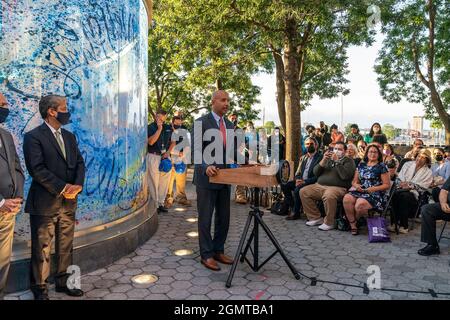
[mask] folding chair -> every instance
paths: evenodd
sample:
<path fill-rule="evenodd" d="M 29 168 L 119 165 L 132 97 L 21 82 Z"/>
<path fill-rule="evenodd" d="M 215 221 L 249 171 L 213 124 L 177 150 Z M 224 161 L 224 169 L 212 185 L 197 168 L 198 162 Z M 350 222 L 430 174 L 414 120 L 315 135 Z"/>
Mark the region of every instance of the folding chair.
<path fill-rule="evenodd" d="M 415 225 L 415 220 L 419 217 L 420 213 L 421 207 L 429 203 L 429 198 L 431 195 L 432 194 L 428 191 L 424 190 L 425 191 L 419 192 L 418 205 L 414 216 L 412 220 L 411 229 L 412 230 L 414 229 Z"/>
<path fill-rule="evenodd" d="M 447 225 L 448 221 L 445 221 L 445 222 L 440 233 L 439 240 L 438 238 L 438 243 L 440 242 L 442 238 L 446 239 L 450 239 L 450 237 L 446 236 L 443 236 L 443 234 Z"/>

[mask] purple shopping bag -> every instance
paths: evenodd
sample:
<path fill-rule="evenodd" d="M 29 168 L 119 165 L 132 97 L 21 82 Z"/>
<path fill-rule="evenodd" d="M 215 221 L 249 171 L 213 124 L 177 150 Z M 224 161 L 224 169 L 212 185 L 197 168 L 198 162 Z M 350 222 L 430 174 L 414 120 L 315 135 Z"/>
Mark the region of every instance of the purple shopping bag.
<path fill-rule="evenodd" d="M 376 217 L 372 218 L 368 218 L 367 220 L 369 243 L 382 242 L 390 242 L 390 238 L 389 233 L 387 229 L 387 224 L 385 219 L 381 217 Z"/>

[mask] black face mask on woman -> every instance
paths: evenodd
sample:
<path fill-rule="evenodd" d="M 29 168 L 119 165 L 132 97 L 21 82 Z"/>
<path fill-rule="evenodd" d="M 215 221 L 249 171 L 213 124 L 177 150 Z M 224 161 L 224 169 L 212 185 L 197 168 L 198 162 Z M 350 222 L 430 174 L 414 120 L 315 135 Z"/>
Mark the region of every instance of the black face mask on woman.
<path fill-rule="evenodd" d="M 435 158 L 435 160 L 439 162 L 443 160 L 444 159 L 443 155 L 436 155 Z"/>

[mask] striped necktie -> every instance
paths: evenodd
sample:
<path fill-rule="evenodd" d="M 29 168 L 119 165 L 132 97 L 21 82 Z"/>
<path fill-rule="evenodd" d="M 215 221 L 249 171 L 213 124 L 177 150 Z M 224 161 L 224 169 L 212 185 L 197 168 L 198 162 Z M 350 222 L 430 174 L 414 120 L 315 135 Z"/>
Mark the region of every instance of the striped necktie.
<path fill-rule="evenodd" d="M 64 158 L 65 160 L 66 158 L 66 152 L 64 143 L 62 139 L 62 137 L 60 131 L 55 131 L 55 136 L 58 144 L 63 154 Z"/>

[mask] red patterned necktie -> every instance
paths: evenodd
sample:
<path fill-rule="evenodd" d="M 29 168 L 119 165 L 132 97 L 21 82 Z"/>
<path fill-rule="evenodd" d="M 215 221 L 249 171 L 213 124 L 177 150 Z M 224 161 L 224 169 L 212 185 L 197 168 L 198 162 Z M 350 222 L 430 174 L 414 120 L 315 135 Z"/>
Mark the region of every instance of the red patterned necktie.
<path fill-rule="evenodd" d="M 224 148 L 226 145 L 226 129 L 224 124 L 223 117 L 221 117 L 219 122 L 220 124 L 220 130 L 222 135 L 223 141 Z"/>

